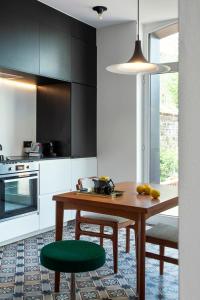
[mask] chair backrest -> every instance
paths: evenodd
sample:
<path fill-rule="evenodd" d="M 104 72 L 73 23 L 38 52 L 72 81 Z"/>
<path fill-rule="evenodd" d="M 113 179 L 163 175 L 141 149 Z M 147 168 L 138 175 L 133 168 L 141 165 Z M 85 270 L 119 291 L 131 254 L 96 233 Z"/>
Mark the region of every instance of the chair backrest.
<path fill-rule="evenodd" d="M 96 175 L 91 177 L 80 178 L 79 177 L 78 182 L 76 186 L 77 190 L 84 189 L 82 188 L 87 188 L 89 189 L 94 187 L 93 179 L 97 179 Z"/>

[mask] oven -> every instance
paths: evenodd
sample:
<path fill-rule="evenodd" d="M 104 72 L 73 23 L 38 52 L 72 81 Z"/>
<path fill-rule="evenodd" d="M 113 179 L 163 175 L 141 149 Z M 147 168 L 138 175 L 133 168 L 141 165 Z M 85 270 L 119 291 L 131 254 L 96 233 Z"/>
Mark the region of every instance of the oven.
<path fill-rule="evenodd" d="M 1 220 L 30 212 L 38 210 L 38 173 L 37 164 L 25 163 L 24 164 L 20 163 L 14 163 L 11 165 L 10 163 L 6 165 L 4 174 L 0 173 L 0 220 Z"/>

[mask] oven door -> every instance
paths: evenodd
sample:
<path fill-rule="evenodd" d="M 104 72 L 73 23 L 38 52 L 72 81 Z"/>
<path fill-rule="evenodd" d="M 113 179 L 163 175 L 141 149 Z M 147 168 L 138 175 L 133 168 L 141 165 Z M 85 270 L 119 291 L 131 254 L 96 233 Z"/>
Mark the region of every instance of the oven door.
<path fill-rule="evenodd" d="M 37 210 L 38 202 L 38 172 L 31 172 L 27 173 L 22 173 L 9 175 L 0 177 L 0 219 L 9 218 L 21 214 Z"/>

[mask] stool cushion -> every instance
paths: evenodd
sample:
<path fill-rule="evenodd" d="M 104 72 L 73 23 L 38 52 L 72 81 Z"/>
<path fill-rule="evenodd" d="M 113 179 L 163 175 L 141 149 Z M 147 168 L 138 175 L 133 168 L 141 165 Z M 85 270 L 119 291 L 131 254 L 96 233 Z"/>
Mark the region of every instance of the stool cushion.
<path fill-rule="evenodd" d="M 41 264 L 47 268 L 56 271 L 61 272 L 72 273 L 85 272 L 94 270 L 102 266 L 105 262 L 105 252 L 104 248 L 94 243 L 85 241 L 73 240 L 68 240 L 64 241 L 59 241 L 51 243 L 43 247 L 41 251 L 40 258 Z"/>
<path fill-rule="evenodd" d="M 158 223 L 158 224 L 154 226 L 150 229 L 146 231 L 146 236 L 149 237 L 158 239 L 163 240 L 169 241 L 177 243 L 178 241 L 178 226 L 174 226 L 161 223 Z"/>

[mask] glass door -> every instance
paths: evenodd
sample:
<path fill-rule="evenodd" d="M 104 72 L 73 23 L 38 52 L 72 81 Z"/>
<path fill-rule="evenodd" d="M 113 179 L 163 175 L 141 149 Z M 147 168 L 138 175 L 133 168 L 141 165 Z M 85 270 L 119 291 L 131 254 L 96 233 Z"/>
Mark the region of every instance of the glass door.
<path fill-rule="evenodd" d="M 149 125 L 149 161 L 149 181 L 153 183 L 167 184 L 174 185 L 178 185 L 178 46 L 179 36 L 177 24 L 173 24 L 149 34 L 149 51 L 150 61 L 157 63 L 161 63 L 169 65 L 171 69 L 168 73 L 151 75 L 149 81 L 149 110 L 150 114 Z M 166 212 L 165 214 L 177 216 L 178 214 L 178 207 Z"/>
<path fill-rule="evenodd" d="M 178 72 L 170 73 L 158 75 L 151 75 L 151 122 L 150 129 L 151 135 L 150 144 L 150 176 L 151 182 L 166 184 L 176 184 L 178 181 Z"/>

